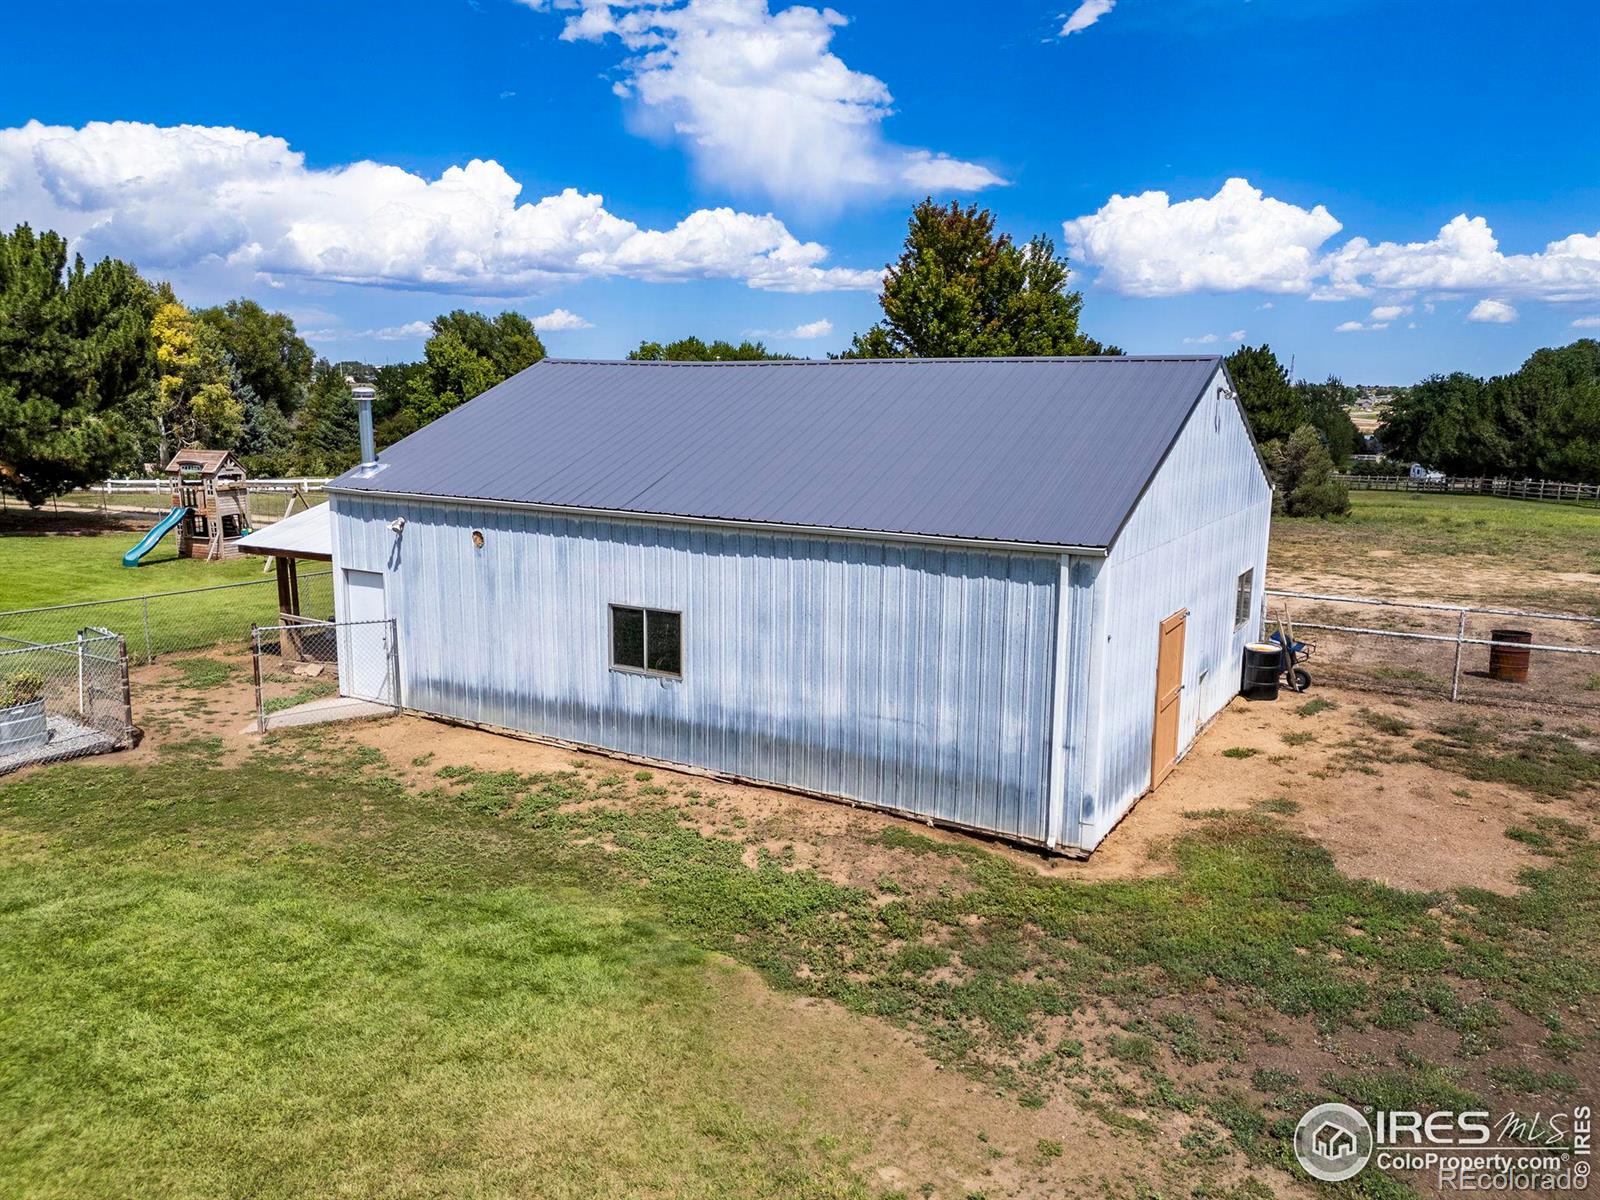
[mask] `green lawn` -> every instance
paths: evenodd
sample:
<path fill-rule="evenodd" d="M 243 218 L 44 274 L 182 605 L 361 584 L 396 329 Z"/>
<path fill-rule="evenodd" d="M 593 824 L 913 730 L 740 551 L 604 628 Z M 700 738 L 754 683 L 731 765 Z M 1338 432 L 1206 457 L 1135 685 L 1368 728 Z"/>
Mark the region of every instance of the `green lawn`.
<path fill-rule="evenodd" d="M 1439 597 L 1480 590 L 1502 594 L 1506 602 L 1556 600 L 1589 612 L 1598 605 L 1593 582 L 1562 580 L 1560 574 L 1600 575 L 1600 509 L 1573 505 L 1416 493 L 1352 492 L 1350 516 L 1338 519 L 1276 518 L 1273 524 L 1269 578 L 1331 573 L 1382 584 L 1417 566 L 1432 573 Z M 1477 574 L 1485 575 L 1481 590 L 1472 582 Z"/>
<path fill-rule="evenodd" d="M 134 602 L 0 619 L 0 635 L 39 641 L 66 640 L 85 624 L 108 628 L 125 636 L 133 656 L 247 640 L 251 623 L 272 624 L 277 620 L 276 584 L 271 574 L 262 574 L 263 559 L 248 556 L 214 563 L 176 556 L 175 541 L 170 535 L 134 569 L 122 566 L 121 555 L 139 539 L 132 532 L 50 536 L 0 536 L 0 611 L 182 591 L 233 583 L 249 583 L 255 586 L 156 599 L 146 605 Z M 321 564 L 309 564 L 302 576 L 302 608 L 308 615 L 331 616 L 331 589 L 326 578 L 311 575 Z"/>
<path fill-rule="evenodd" d="M 153 767 L 60 766 L 0 786 L 0 1195 L 712 1195 L 875 1195 L 843 1165 L 851 1134 L 827 1095 L 781 1093 L 817 1049 L 783 1044 L 777 1065 L 741 1054 L 739 1025 L 706 962 L 716 952 L 757 968 L 773 985 L 904 1024 L 936 1055 L 1026 1111 L 1063 1095 L 1116 1129 L 1157 1135 L 1152 1114 L 1182 1113 L 1196 1165 L 1239 1151 L 1252 1162 L 1285 1167 L 1295 1118 L 1319 1099 L 1429 1106 L 1544 1105 L 1582 1089 L 1573 1056 L 1587 1055 L 1600 979 L 1600 848 L 1575 824 L 1534 815 L 1510 834 L 1543 856 L 1518 896 L 1405 892 L 1341 875 L 1325 850 L 1283 825 L 1290 801 L 1266 800 L 1249 812 L 1199 813 L 1170 848 L 1171 873 L 1092 884 L 1052 878 L 969 843 L 944 843 L 892 825 L 868 848 L 883 864 L 871 886 L 843 885 L 797 863 L 688 780 L 593 764 L 531 775 L 443 765 L 416 782 L 344 733 L 285 734 L 235 768 L 217 769 L 215 743 L 170 747 Z M 1568 794 L 1593 785 L 1564 735 L 1407 728 L 1394 741 L 1470 777 L 1521 783 L 1530 757 L 1542 763 L 1533 795 Z M 1363 1055 L 1324 1072 L 1267 1069 L 1276 1048 L 1359 1036 Z M 1113 1036 L 1093 1044 L 1066 1018 L 1094 1013 Z M 1393 1180 L 1368 1171 L 1357 1194 L 1401 1195 Z"/>
<path fill-rule="evenodd" d="M 865 1194 L 834 1153 L 816 1143 L 848 1144 L 849 1130 L 816 1130 L 803 1111 L 768 1112 L 735 1104 L 742 1067 L 724 1052 L 718 975 L 700 951 L 648 920 L 556 885 L 531 846 L 504 857 L 483 841 L 481 825 L 434 806 L 413 807 L 375 781 L 332 797 L 282 756 L 223 773 L 181 754 L 150 770 L 70 768 L 0 788 L 0 1194 L 35 1197 L 554 1196 L 660 1195 L 845 1197 Z"/>
<path fill-rule="evenodd" d="M 60 536 L 0 536 L 0 610 L 66 603 L 83 600 L 138 596 L 262 578 L 262 559 L 252 557 L 213 562 L 176 556 L 176 535 L 170 534 L 147 555 L 137 569 L 122 566 L 122 555 L 139 541 L 140 533 L 131 532 Z"/>

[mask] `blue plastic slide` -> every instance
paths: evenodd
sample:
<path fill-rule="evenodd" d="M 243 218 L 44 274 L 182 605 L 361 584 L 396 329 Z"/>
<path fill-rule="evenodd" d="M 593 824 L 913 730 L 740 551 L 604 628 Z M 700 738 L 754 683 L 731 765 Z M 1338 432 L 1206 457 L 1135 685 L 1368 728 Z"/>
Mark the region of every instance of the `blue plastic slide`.
<path fill-rule="evenodd" d="M 150 552 L 160 540 L 188 515 L 190 509 L 186 506 L 175 506 L 141 539 L 137 545 L 124 554 L 122 562 L 125 567 L 137 567 L 144 556 Z"/>

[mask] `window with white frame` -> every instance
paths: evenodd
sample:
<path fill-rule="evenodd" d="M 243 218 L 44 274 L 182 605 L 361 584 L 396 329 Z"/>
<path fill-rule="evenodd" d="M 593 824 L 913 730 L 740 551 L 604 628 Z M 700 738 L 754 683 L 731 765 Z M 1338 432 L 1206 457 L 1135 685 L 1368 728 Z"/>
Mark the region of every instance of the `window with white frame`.
<path fill-rule="evenodd" d="M 612 604 L 610 608 L 611 620 L 611 667 L 616 670 L 676 678 L 682 677 L 681 616 L 680 612 Z"/>
<path fill-rule="evenodd" d="M 1253 578 L 1253 567 L 1238 576 L 1236 588 L 1235 615 L 1234 625 L 1236 629 L 1243 625 L 1249 620 L 1252 608 Z"/>

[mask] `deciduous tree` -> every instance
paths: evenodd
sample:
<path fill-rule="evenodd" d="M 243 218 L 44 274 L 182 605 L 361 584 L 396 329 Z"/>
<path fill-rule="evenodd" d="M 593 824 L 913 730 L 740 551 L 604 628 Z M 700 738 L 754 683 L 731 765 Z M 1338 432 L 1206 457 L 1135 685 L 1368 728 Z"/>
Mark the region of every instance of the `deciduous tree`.
<path fill-rule="evenodd" d="M 1338 377 L 1330 375 L 1324 383 L 1297 382 L 1294 387 L 1307 421 L 1318 430 L 1336 467 L 1348 470 L 1352 456 L 1360 444 L 1360 436 L 1348 412 L 1358 396 L 1357 389 L 1344 384 Z"/>
<path fill-rule="evenodd" d="M 697 337 L 692 336 L 664 344 L 645 340 L 638 348 L 628 354 L 629 360 L 642 361 L 739 361 L 788 360 L 795 356 L 770 352 L 761 341 L 742 340 L 738 345 L 720 339 L 708 343 Z"/>
<path fill-rule="evenodd" d="M 310 346 L 297 333 L 294 322 L 286 313 L 269 311 L 254 300 L 239 298 L 220 306 L 197 310 L 195 316 L 214 330 L 237 373 L 239 382 L 249 387 L 262 402 L 273 404 L 284 417 L 292 417 L 303 402 L 312 377 L 315 356 Z"/>
<path fill-rule="evenodd" d="M 157 310 L 151 324 L 158 372 L 156 396 L 152 409 L 159 441 L 160 461 L 164 464 L 176 450 L 193 443 L 231 450 L 243 429 L 244 408 L 232 389 L 233 376 L 221 340 L 214 328 L 198 319 L 176 299 L 167 299 Z"/>

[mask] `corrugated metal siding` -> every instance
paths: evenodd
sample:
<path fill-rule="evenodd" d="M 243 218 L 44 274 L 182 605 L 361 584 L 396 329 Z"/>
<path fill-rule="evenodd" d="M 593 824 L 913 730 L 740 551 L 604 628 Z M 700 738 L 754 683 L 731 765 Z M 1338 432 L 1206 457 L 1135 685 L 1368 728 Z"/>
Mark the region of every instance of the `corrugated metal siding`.
<path fill-rule="evenodd" d="M 1086 772 L 1087 785 L 1080 799 L 1079 845 L 1087 850 L 1097 844 L 1150 783 L 1158 632 L 1161 621 L 1180 609 L 1188 609 L 1179 733 L 1180 756 L 1200 728 L 1238 693 L 1243 643 L 1259 628 L 1272 495 L 1259 467 L 1244 423 L 1232 400 L 1217 393 L 1224 381 L 1219 372 L 1097 573 L 1103 611 L 1098 690 L 1079 690 L 1074 703 L 1098 704 L 1098 765 Z M 1254 568 L 1251 618 L 1236 628 L 1233 615 L 1237 575 Z"/>
<path fill-rule="evenodd" d="M 366 478 L 346 473 L 333 486 L 362 491 L 424 494 L 614 512 L 1102 548 L 1120 526 L 1218 364 L 1214 356 L 1167 358 L 1007 359 L 722 363 L 539 362 L 382 452 L 383 470 Z"/>
<path fill-rule="evenodd" d="M 337 565 L 385 572 L 389 614 L 397 620 L 404 703 L 409 707 L 842 796 L 1025 839 L 1044 838 L 1056 588 L 1060 561 L 1054 557 L 580 519 L 458 504 L 340 497 L 332 498 Z M 684 679 L 669 681 L 608 670 L 608 606 L 613 602 L 683 611 Z M 397 515 L 408 522 L 399 540 L 386 526 Z M 482 551 L 471 546 L 475 528 L 486 535 Z"/>

